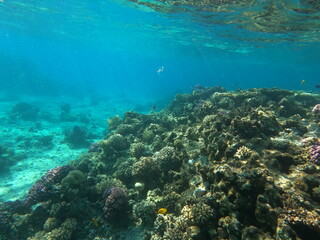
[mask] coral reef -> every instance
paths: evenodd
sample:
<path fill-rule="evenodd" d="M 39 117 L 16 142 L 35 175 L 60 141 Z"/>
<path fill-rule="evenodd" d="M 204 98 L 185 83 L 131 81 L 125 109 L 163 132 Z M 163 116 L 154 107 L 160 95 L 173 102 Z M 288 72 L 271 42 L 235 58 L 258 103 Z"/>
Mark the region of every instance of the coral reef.
<path fill-rule="evenodd" d="M 24 201 L 8 202 L 0 204 L 0 239 L 61 239 L 65 240 L 106 239 L 139 239 L 150 240 L 177 239 L 181 240 L 240 239 L 320 239 L 320 168 L 319 163 L 320 143 L 317 105 L 320 101 L 320 95 L 277 89 L 251 89 L 244 91 L 228 92 L 220 87 L 196 87 L 191 94 L 178 94 L 167 109 L 149 114 L 130 112 L 125 113 L 123 119 L 117 116 L 109 120 L 109 131 L 104 139 L 93 144 L 87 153 L 69 165 L 52 169 L 33 185 Z M 4 149 L 1 157 L 7 156 Z"/>

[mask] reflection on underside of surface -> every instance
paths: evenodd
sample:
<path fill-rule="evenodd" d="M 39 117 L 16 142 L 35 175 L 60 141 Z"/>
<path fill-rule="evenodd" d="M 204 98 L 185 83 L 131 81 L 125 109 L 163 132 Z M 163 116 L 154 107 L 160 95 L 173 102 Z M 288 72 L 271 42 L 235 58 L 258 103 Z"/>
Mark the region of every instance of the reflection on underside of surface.
<path fill-rule="evenodd" d="M 294 41 L 307 41 L 309 42 L 318 41 L 319 37 L 320 23 L 320 0 L 262 0 L 258 1 L 248 0 L 239 1 L 233 0 L 168 0 L 170 1 L 160 0 L 147 1 L 141 0 L 128 0 L 130 1 L 149 8 L 155 11 L 165 13 L 188 13 L 192 18 L 195 21 L 207 24 L 211 26 L 231 24 L 242 29 L 257 33 L 289 34 L 288 38 Z M 295 34 L 304 35 L 298 37 Z"/>

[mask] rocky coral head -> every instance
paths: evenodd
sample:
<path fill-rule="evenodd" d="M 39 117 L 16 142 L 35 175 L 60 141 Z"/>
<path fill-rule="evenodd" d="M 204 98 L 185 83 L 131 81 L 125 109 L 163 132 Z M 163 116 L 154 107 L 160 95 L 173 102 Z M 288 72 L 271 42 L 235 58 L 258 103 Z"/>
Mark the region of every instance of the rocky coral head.
<path fill-rule="evenodd" d="M 75 125 L 71 128 L 73 129 L 66 129 L 64 132 L 65 137 L 64 140 L 71 148 L 79 148 L 88 147 L 89 145 L 88 138 L 88 134 L 86 130 L 84 128 L 77 125 Z"/>
<path fill-rule="evenodd" d="M 119 220 L 123 220 L 127 214 L 128 206 L 128 202 L 127 195 L 124 189 L 119 187 L 113 187 L 111 188 L 107 188 L 104 193 L 103 196 L 106 200 L 105 199 L 105 204 L 103 209 L 106 220 L 110 223 L 118 222 Z"/>
<path fill-rule="evenodd" d="M 27 121 L 35 121 L 38 117 L 39 109 L 36 107 L 28 103 L 23 102 L 19 102 L 12 107 L 11 113 L 11 117 L 16 118 Z"/>

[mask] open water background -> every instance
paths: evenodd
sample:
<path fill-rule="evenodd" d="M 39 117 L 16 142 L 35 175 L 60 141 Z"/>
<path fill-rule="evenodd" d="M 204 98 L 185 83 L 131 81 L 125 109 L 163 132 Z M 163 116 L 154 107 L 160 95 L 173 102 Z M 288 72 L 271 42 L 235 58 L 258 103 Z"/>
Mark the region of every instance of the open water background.
<path fill-rule="evenodd" d="M 239 88 L 266 87 L 274 87 L 312 91 L 317 91 L 315 85 L 320 84 L 319 51 L 319 12 L 316 5 L 309 6 L 305 1 L 281 1 L 305 9 L 314 9 L 312 13 L 294 13 L 300 18 L 291 20 L 289 31 L 267 28 L 263 31 L 242 26 L 230 20 L 239 12 L 247 10 L 249 14 L 237 16 L 237 21 L 243 17 L 255 13 L 259 7 L 245 7 L 241 9 L 234 6 L 231 12 L 209 14 L 201 8 L 190 6 L 183 6 L 182 10 L 174 8 L 168 3 L 160 3 L 165 9 L 156 10 L 138 2 L 102 0 L 93 1 L 85 0 L 56 1 L 48 0 L 39 1 L 3 0 L 0 4 L 0 82 L 1 92 L 5 97 L 22 95 L 57 96 L 67 95 L 78 98 L 86 96 L 112 99 L 122 97 L 138 102 L 153 101 L 169 101 L 176 92 L 190 92 L 195 85 L 211 86 L 220 85 L 230 90 Z M 271 14 L 270 18 L 274 17 L 274 22 L 270 22 L 271 27 L 280 25 L 276 18 Z M 261 2 L 265 3 L 274 1 L 249 1 L 251 5 Z"/>

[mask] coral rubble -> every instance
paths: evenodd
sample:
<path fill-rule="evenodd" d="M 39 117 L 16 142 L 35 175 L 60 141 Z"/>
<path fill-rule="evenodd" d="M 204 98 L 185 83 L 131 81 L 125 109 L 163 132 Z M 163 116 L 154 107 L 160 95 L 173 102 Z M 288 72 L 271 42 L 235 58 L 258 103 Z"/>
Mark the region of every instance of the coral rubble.
<path fill-rule="evenodd" d="M 125 113 L 123 119 L 117 116 L 108 121 L 109 131 L 105 139 L 93 144 L 87 153 L 68 165 L 49 170 L 30 190 L 25 200 L 1 203 L 0 208 L 0 239 L 19 239 L 23 240 L 50 239 L 76 240 L 95 239 L 209 240 L 214 239 L 320 239 L 320 139 L 318 111 L 320 95 L 276 89 L 250 89 L 246 91 L 227 92 L 222 87 L 208 88 L 197 88 L 190 94 L 178 94 L 168 108 L 158 113 L 142 114 L 131 112 Z M 70 133 L 67 137 L 72 140 L 74 135 Z"/>

